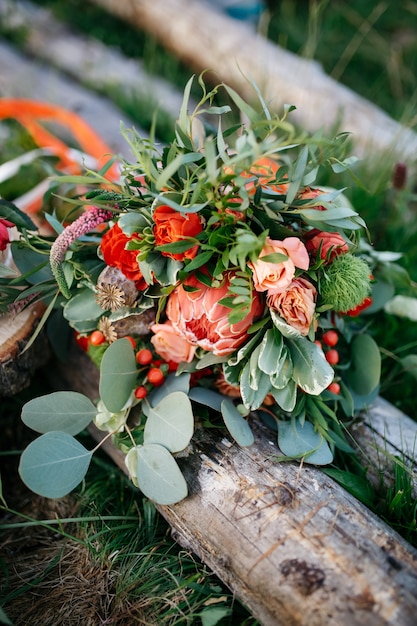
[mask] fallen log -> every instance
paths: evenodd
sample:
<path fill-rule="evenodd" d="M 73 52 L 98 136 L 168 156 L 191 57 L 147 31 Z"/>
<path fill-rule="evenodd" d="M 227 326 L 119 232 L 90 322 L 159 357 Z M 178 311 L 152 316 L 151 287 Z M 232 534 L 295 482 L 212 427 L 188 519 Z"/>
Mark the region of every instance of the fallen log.
<path fill-rule="evenodd" d="M 281 113 L 284 105 L 289 103 L 298 107 L 291 117 L 304 128 L 312 132 L 322 129 L 332 130 L 336 127 L 351 134 L 357 156 L 383 154 L 385 162 L 389 156 L 414 163 L 417 149 L 417 134 L 392 119 L 384 111 L 328 76 L 317 62 L 302 58 L 283 49 L 254 32 L 249 26 L 212 9 L 208 4 L 190 0 L 101 0 L 90 1 L 152 35 L 163 46 L 196 72 L 210 70 L 205 77 L 215 82 L 224 82 L 239 92 L 243 98 L 250 101 L 255 96 L 250 80 L 255 80 L 269 108 Z"/>
<path fill-rule="evenodd" d="M 293 626 L 326 624 L 376 626 L 413 626 L 417 608 L 417 552 L 393 530 L 335 482 L 318 469 L 296 463 L 278 463 L 273 459 L 279 452 L 271 432 L 254 419 L 255 444 L 248 448 L 240 448 L 218 432 L 197 432 L 193 440 L 192 453 L 179 460 L 189 487 L 190 496 L 176 505 L 156 507 L 172 528 L 173 536 L 180 544 L 196 553 L 232 590 L 264 626 Z M 76 350 L 64 368 L 48 368 L 48 377 L 55 388 L 77 390 L 93 398 L 97 396 L 98 372 L 86 355 Z M 106 441 L 105 448 L 121 470 L 126 472 L 123 454 Z M 417 427 L 404 415 L 400 423 L 416 435 Z M 98 441 L 104 435 L 93 427 L 91 433 Z M 387 415 L 390 405 L 379 400 L 376 406 L 382 405 Z M 365 419 L 372 423 L 373 406 Z M 365 449 L 368 443 L 362 439 L 359 444 Z"/>
<path fill-rule="evenodd" d="M 51 353 L 47 339 L 45 334 L 41 332 L 35 341 L 29 348 L 25 349 L 45 310 L 45 304 L 37 303 L 29 306 L 17 314 L 10 313 L 0 317 L 0 397 L 7 397 L 18 393 L 29 385 L 35 371 L 47 362 Z"/>

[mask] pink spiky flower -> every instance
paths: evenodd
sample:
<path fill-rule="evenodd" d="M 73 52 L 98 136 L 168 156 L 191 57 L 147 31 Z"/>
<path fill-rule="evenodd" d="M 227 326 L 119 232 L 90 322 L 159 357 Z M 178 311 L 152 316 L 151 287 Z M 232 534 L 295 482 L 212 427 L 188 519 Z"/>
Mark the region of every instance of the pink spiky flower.
<path fill-rule="evenodd" d="M 68 286 L 64 273 L 62 265 L 65 258 L 66 251 L 73 242 L 83 235 L 93 230 L 100 224 L 110 220 L 113 216 L 113 212 L 109 210 L 97 207 L 91 207 L 71 224 L 65 228 L 63 232 L 58 235 L 51 248 L 50 255 L 50 265 L 59 288 L 62 294 L 69 299 L 71 296 L 71 292 Z"/>

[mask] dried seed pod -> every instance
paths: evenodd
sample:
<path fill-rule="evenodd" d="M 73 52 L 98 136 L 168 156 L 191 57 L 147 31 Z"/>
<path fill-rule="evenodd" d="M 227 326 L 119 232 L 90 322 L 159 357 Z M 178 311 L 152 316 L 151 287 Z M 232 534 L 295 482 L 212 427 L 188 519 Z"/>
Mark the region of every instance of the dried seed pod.
<path fill-rule="evenodd" d="M 105 310 L 115 311 L 124 306 L 134 306 L 140 292 L 136 287 L 135 282 L 126 278 L 120 270 L 115 267 L 107 266 L 101 273 L 98 278 L 96 289 L 96 299 L 99 305 Z"/>

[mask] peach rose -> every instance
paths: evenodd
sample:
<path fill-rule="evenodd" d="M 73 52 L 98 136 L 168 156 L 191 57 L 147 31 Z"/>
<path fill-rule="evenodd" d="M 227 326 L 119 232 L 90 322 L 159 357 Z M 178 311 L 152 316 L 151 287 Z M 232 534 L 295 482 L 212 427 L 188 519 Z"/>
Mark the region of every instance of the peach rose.
<path fill-rule="evenodd" d="M 187 238 L 194 237 L 202 231 L 202 227 L 199 216 L 195 213 L 187 214 L 183 214 L 175 210 L 168 206 L 162 205 L 156 208 L 153 214 L 154 226 L 154 233 L 156 246 L 164 245 L 182 241 Z M 194 245 L 185 251 L 180 253 L 176 253 L 161 251 L 161 255 L 180 261 L 194 258 L 198 251 L 198 245 Z"/>
<path fill-rule="evenodd" d="M 333 232 L 320 231 L 316 229 L 314 229 L 308 233 L 306 237 L 306 247 L 311 256 L 315 259 L 320 250 L 320 258 L 328 261 L 332 261 L 336 255 L 347 253 L 349 249 L 349 247 L 347 243 L 339 233 Z"/>
<path fill-rule="evenodd" d="M 199 281 L 196 277 L 192 276 L 172 292 L 168 299 L 166 311 L 167 316 L 175 330 L 192 345 L 200 347 L 217 355 L 221 356 L 230 354 L 247 339 L 247 330 L 252 324 L 255 319 L 261 315 L 263 308 L 259 295 L 255 293 L 249 314 L 238 323 L 230 324 L 227 317 L 232 310 L 218 303 L 221 299 L 228 295 L 231 273 L 226 273 L 225 279 L 219 287 L 208 286 Z M 191 287 L 191 291 L 185 290 Z"/>
<path fill-rule="evenodd" d="M 155 324 L 151 326 L 151 330 L 154 334 L 150 340 L 154 347 L 158 355 L 168 362 L 172 361 L 176 363 L 185 362 L 190 362 L 193 360 L 196 348 L 193 346 L 179 334 L 175 330 L 170 322 L 162 324 Z"/>
<path fill-rule="evenodd" d="M 282 240 L 273 240 L 268 237 L 259 257 L 254 263 L 250 262 L 248 264 L 253 273 L 253 279 L 256 290 L 261 292 L 266 291 L 270 294 L 281 292 L 287 288 L 291 282 L 295 274 L 295 268 L 307 270 L 309 266 L 309 257 L 305 246 L 298 237 L 289 237 Z M 276 253 L 285 255 L 289 258 L 280 262 L 274 262 L 262 261 L 262 257 Z"/>
<path fill-rule="evenodd" d="M 266 187 L 280 194 L 286 194 L 288 190 L 289 185 L 288 183 L 274 184 L 277 178 L 277 174 L 280 167 L 279 163 L 275 160 L 269 157 L 262 157 L 252 164 L 248 176 L 257 178 L 257 181 L 252 181 L 246 185 L 249 193 L 254 194 L 257 186 Z"/>
<path fill-rule="evenodd" d="M 317 290 L 308 280 L 301 278 L 295 278 L 284 292 L 268 295 L 267 299 L 267 303 L 270 308 L 275 309 L 282 318 L 293 328 L 299 331 L 301 335 L 306 336 L 314 319 L 315 305 Z"/>

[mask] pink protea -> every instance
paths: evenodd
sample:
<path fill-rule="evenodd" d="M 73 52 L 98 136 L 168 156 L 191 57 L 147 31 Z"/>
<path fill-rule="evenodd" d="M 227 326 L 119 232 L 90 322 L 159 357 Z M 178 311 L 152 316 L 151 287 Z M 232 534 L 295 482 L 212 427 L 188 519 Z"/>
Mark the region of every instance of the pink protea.
<path fill-rule="evenodd" d="M 251 310 L 245 318 L 236 324 L 230 324 L 227 318 L 231 310 L 218 302 L 228 294 L 232 272 L 227 272 L 220 287 L 206 286 L 193 275 L 171 293 L 168 300 L 166 314 L 176 332 L 186 339 L 189 343 L 220 356 L 228 355 L 235 351 L 247 338 L 247 331 L 255 319 L 261 315 L 263 307 L 259 294 L 254 293 Z"/>
<path fill-rule="evenodd" d="M 71 294 L 67 284 L 62 266 L 62 262 L 64 261 L 66 252 L 70 245 L 80 237 L 85 234 L 93 230 L 100 224 L 110 220 L 113 216 L 113 212 L 108 210 L 97 207 L 91 207 L 60 233 L 52 245 L 50 253 L 50 265 L 61 292 L 65 297 L 70 298 Z"/>

